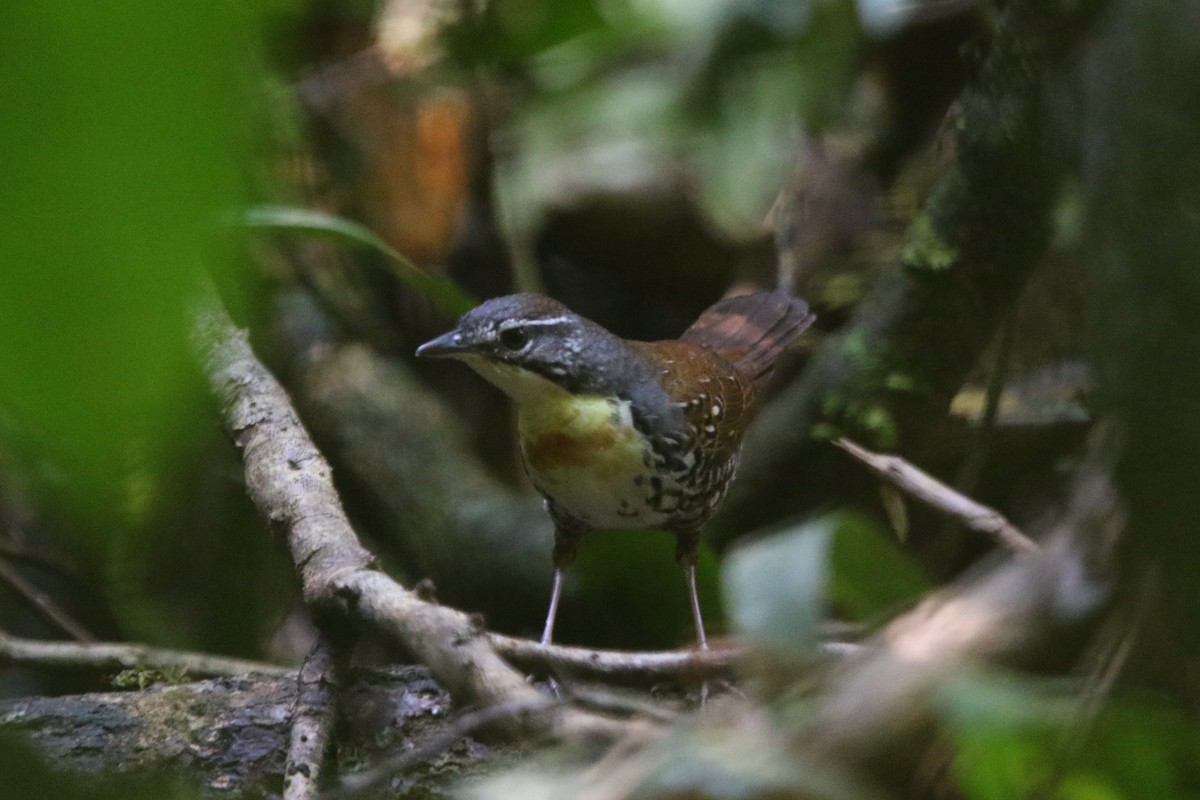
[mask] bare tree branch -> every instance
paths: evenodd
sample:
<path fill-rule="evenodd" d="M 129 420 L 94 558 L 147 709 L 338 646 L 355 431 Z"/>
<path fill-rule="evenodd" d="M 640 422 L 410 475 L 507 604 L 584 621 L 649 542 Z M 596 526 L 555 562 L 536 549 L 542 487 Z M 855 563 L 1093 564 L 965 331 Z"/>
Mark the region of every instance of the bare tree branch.
<path fill-rule="evenodd" d="M 297 693 L 290 717 L 289 743 L 284 771 L 283 800 L 314 800 L 318 797 L 320 781 L 325 761 L 332 744 L 339 667 L 333 645 L 322 633 L 317 639 L 297 676 Z"/>
<path fill-rule="evenodd" d="M 497 653 L 521 667 L 547 671 L 553 674 L 572 675 L 612 682 L 646 683 L 674 679 L 697 683 L 705 680 L 730 676 L 744 655 L 741 647 L 720 648 L 708 651 L 684 650 L 649 652 L 633 652 L 591 649 L 558 645 L 542 645 L 532 640 L 489 633 L 488 638 Z"/>
<path fill-rule="evenodd" d="M 846 438 L 839 438 L 832 443 L 863 463 L 879 476 L 924 502 L 958 519 L 968 528 L 992 537 L 997 543 L 1018 555 L 1026 555 L 1038 552 L 1041 548 L 998 512 L 969 498 L 898 456 L 875 453 Z"/>
<path fill-rule="evenodd" d="M 29 697 L 0 700 L 0 734 L 23 736 L 57 768 L 104 780 L 133 772 L 167 773 L 186 783 L 205 786 L 212 797 L 280 797 L 283 790 L 291 711 L 295 706 L 298 688 L 295 671 L 284 675 L 247 674 L 178 685 L 155 685 L 139 691 L 114 691 L 54 697 Z M 367 761 L 382 761 L 400 752 L 410 752 L 455 726 L 455 717 L 446 712 L 452 701 L 423 667 L 408 666 L 376 670 L 355 670 L 339 688 L 336 762 L 326 766 L 326 774 Z M 404 773 L 412 796 L 446 796 L 451 783 L 497 758 L 511 758 L 514 748 L 502 743 L 473 741 L 467 746 L 445 748 L 437 759 L 415 764 Z"/>
<path fill-rule="evenodd" d="M 95 637 L 82 625 L 63 609 L 48 595 L 27 579 L 4 557 L 0 557 L 0 579 L 7 583 L 33 606 L 43 616 L 77 641 L 87 643 L 96 641 Z"/>
<path fill-rule="evenodd" d="M 193 652 L 157 648 L 139 644 L 50 642 L 17 638 L 0 630 L 0 663 L 58 669 L 91 669 L 117 672 L 125 669 L 144 668 L 159 670 L 183 670 L 188 676 L 201 678 L 251 674 L 282 675 L 291 672 L 287 667 L 246 660 Z"/>
<path fill-rule="evenodd" d="M 472 450 L 461 421 L 410 369 L 360 344 L 304 340 L 303 332 L 287 335 L 283 345 L 294 353 L 287 381 L 310 432 L 333 464 L 343 485 L 353 487 L 357 515 L 371 522 L 373 528 L 361 532 L 379 543 L 382 557 L 401 566 L 410 580 L 432 579 L 440 601 L 464 609 L 487 609 L 490 623 L 510 632 L 542 617 L 550 582 L 553 528 L 538 496 L 518 490 L 498 479 Z M 298 328 L 302 324 L 285 315 L 282 324 Z"/>

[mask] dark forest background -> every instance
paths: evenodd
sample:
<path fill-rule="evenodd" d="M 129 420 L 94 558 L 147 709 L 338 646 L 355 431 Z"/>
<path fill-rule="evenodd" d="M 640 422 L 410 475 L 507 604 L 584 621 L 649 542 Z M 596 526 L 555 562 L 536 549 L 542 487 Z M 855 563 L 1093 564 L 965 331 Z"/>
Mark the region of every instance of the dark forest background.
<path fill-rule="evenodd" d="M 1200 12 L 1194 4 L 1138 0 L 463 0 L 127 2 L 118 5 L 48 2 L 0 6 L 0 699 L 0 795 L 196 797 L 200 791 L 273 797 L 283 790 L 283 747 L 221 786 L 195 756 L 69 758 L 37 738 L 22 699 L 149 693 L 215 674 L 147 659 L 128 670 L 87 660 L 96 643 L 135 643 L 297 669 L 318 642 L 364 624 L 313 601 L 286 524 L 246 493 L 254 481 L 228 434 L 230 407 L 214 392 L 196 309 L 222 306 L 284 389 L 323 456 L 353 529 L 384 572 L 502 635 L 537 637 L 549 589 L 552 526 L 519 468 L 508 401 L 463 366 L 416 362 L 412 352 L 479 300 L 516 291 L 543 291 L 626 338 L 671 338 L 728 291 L 784 286 L 812 304 L 819 322 L 786 354 L 730 495 L 704 533 L 700 594 L 719 650 L 741 654 L 703 713 L 692 717 L 697 681 L 662 675 L 618 703 L 624 721 L 661 702 L 679 716 L 612 752 L 521 733 L 478 737 L 485 781 L 460 790 L 453 771 L 417 788 L 392 784 L 379 796 L 767 798 L 788 797 L 1147 798 L 1200 796 L 1200 532 L 1200 159 Z M 561 644 L 629 652 L 688 647 L 692 626 L 670 536 L 639 531 L 596 533 L 581 548 L 558 620 Z M 358 671 L 427 660 L 420 650 L 365 635 L 336 657 Z M 941 481 L 915 493 L 847 452 L 845 441 L 900 458 L 885 468 Z M 340 744 L 324 787 L 361 763 Z M 454 715 L 480 701 L 444 685 Z M 70 642 L 65 660 L 26 645 Z"/>

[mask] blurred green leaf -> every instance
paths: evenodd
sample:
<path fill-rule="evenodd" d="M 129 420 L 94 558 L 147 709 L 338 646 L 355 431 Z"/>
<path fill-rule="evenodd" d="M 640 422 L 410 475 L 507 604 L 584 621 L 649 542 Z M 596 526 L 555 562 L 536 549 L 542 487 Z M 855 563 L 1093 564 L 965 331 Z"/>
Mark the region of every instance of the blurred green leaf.
<path fill-rule="evenodd" d="M 837 518 L 831 516 L 797 526 L 784 533 L 750 544 L 731 553 L 724 562 L 723 583 L 732 628 L 750 641 L 776 649 L 802 652 L 813 649 L 818 643 L 817 626 L 825 618 L 825 598 L 831 545 L 838 526 Z"/>
<path fill-rule="evenodd" d="M 247 210 L 241 220 L 246 227 L 271 230 L 310 233 L 329 236 L 373 250 L 386 256 L 396 276 L 407 285 L 423 294 L 444 311 L 454 316 L 459 316 L 478 304 L 450 278 L 427 272 L 393 248 L 379 236 L 365 226 L 351 220 L 315 210 L 293 207 L 262 205 Z"/>
<path fill-rule="evenodd" d="M 56 508 L 73 501 L 113 519 L 132 495 L 134 506 L 144 501 L 125 481 L 132 471 L 158 471 L 173 452 L 195 402 L 186 337 L 186 304 L 205 266 L 216 273 L 236 266 L 221 248 L 220 215 L 229 208 L 244 205 L 248 155 L 244 22 L 227 3 L 134 1 L 115 4 L 49 2 L 0 4 L 0 45 L 6 61 L 0 73 L 0 146 L 5 162 L 0 204 L 5 231 L 0 243 L 0 412 L 11 420 L 10 438 L 45 462 L 60 481 Z M 98 539 L 107 534 L 99 524 L 74 533 Z"/>
<path fill-rule="evenodd" d="M 865 620 L 902 602 L 912 601 L 930 588 L 929 582 L 892 541 L 881 534 L 867 517 L 857 513 L 839 512 L 802 524 L 733 552 L 725 561 L 724 589 L 733 627 L 748 638 L 778 648 L 806 650 L 817 644 L 817 626 L 825 617 L 830 604 L 852 619 Z"/>
<path fill-rule="evenodd" d="M 649 766 L 639 783 L 626 797 L 632 800 L 673 798 L 701 800 L 876 800 L 886 795 L 836 764 L 810 757 L 791 746 L 786 731 L 744 722 L 741 726 L 680 726 L 652 745 L 645 759 Z"/>
<path fill-rule="evenodd" d="M 829 599 L 839 611 L 854 620 L 865 621 L 885 611 L 894 611 L 898 605 L 914 601 L 932 588 L 932 584 L 892 538 L 882 534 L 870 519 L 860 514 L 846 513 L 839 515 L 831 554 L 832 564 L 829 585 Z"/>
<path fill-rule="evenodd" d="M 985 674 L 961 675 L 945 685 L 940 693 L 941 705 L 955 749 L 954 772 L 966 797 L 976 800 L 987 800 L 1031 795 L 1053 775 L 1054 752 L 1061 742 L 1060 729 L 1070 718 L 1069 696 L 1044 684 Z"/>
<path fill-rule="evenodd" d="M 591 192 L 662 190 L 686 173 L 688 190 L 699 202 L 710 221 L 735 238 L 754 234 L 777 194 L 783 177 L 793 169 L 797 144 L 807 131 L 824 129 L 840 116 L 859 64 L 861 39 L 853 4 L 847 0 L 783 3 L 749 3 L 732 0 L 712 0 L 683 4 L 662 0 L 632 3 L 582 4 L 568 15 L 558 10 L 563 0 L 514 0 L 496 5 L 494 13 L 500 21 L 515 14 L 537 21 L 524 39 L 497 37 L 504 25 L 475 24 L 475 37 L 487 48 L 497 49 L 497 61 L 529 77 L 529 89 L 502 134 L 505 142 L 498 181 L 504 217 L 518 234 L 529 230 L 545 207 Z M 468 61 L 478 60 L 480 48 L 462 45 Z"/>
<path fill-rule="evenodd" d="M 991 673 L 961 675 L 941 688 L 939 707 L 954 749 L 954 773 L 966 798 L 985 800 L 1035 795 L 1073 800 L 1104 800 L 1108 798 L 1153 799 L 1200 796 L 1195 781 L 1200 775 L 1200 729 L 1177 709 L 1156 702 L 1119 699 L 1110 702 L 1084 729 L 1077 686 Z"/>
<path fill-rule="evenodd" d="M 600 33 L 610 26 L 616 12 L 604 9 L 594 0 L 497 0 L 463 15 L 447 26 L 444 37 L 455 61 L 468 68 L 484 67 L 501 72 L 523 72 L 529 68 L 530 62 L 545 52 Z M 609 3 L 615 10 L 620 3 Z"/>
<path fill-rule="evenodd" d="M 732 236 L 742 236 L 761 222 L 779 192 L 786 175 L 804 167 L 795 160 L 801 139 L 811 132 L 825 130 L 840 117 L 858 69 L 861 36 L 853 3 L 836 0 L 817 0 L 813 2 L 771 3 L 726 2 L 704 41 L 702 68 L 681 83 L 679 109 L 691 125 L 692 156 L 700 179 L 697 189 L 706 211 L 715 224 Z"/>
<path fill-rule="evenodd" d="M 595 0 L 495 0 L 490 27 L 501 40 L 504 54 L 510 58 L 528 57 L 588 33 L 604 25 L 605 20 Z"/>
<path fill-rule="evenodd" d="M 1071 775 L 1083 777 L 1093 776 L 1115 787 L 1120 796 L 1131 798 L 1183 797 L 1200 798 L 1200 725 L 1186 716 L 1180 708 L 1168 706 L 1160 698 L 1128 699 L 1122 698 L 1106 707 L 1100 714 L 1078 760 L 1079 766 Z M 1088 782 L 1081 780 L 1077 782 L 1086 788 Z"/>

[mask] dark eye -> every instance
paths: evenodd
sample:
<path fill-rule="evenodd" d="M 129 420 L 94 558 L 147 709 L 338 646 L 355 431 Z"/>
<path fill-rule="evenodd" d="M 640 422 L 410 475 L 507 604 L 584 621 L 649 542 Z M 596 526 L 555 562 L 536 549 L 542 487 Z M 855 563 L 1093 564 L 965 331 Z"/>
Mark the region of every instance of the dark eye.
<path fill-rule="evenodd" d="M 501 331 L 499 335 L 499 341 L 507 350 L 518 351 L 524 348 L 529 343 L 529 335 L 527 331 L 520 327 L 513 327 Z"/>

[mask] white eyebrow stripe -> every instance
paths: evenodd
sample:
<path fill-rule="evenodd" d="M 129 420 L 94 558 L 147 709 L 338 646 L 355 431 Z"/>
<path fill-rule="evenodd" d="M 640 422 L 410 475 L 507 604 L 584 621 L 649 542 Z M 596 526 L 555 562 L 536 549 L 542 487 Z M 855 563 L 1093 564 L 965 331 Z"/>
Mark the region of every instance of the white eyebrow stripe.
<path fill-rule="evenodd" d="M 553 318 L 535 320 L 513 321 L 508 321 L 500 326 L 502 331 L 516 327 L 548 326 L 562 324 L 570 321 L 569 317 L 562 316 Z"/>

